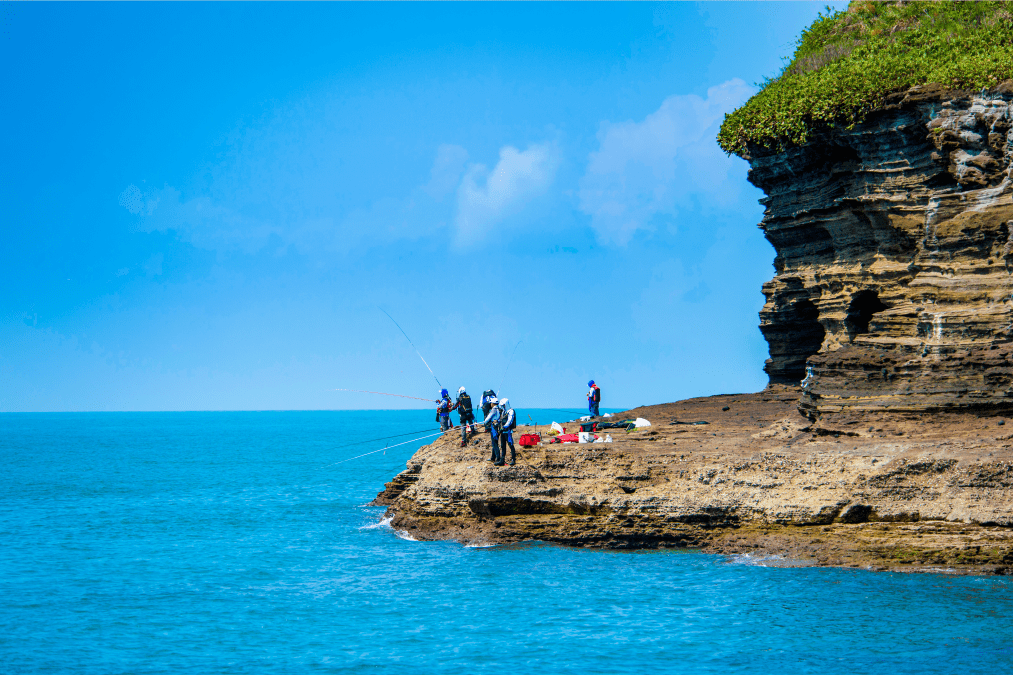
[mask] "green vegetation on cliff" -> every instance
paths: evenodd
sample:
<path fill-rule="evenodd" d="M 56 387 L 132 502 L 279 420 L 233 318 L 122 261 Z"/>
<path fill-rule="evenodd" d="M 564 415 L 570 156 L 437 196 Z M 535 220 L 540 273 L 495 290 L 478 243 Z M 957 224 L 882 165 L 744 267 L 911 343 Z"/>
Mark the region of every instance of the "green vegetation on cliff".
<path fill-rule="evenodd" d="M 822 15 L 801 35 L 793 58 L 777 78 L 771 80 L 741 108 L 726 116 L 717 138 L 725 152 L 742 154 L 752 147 L 780 150 L 809 141 L 813 130 L 839 125 L 850 127 L 864 119 L 867 114 L 881 106 L 888 95 L 916 85 L 931 83 L 954 89 L 993 87 L 1013 77 L 1013 2 L 866 2 L 852 2 L 846 11 Z"/>

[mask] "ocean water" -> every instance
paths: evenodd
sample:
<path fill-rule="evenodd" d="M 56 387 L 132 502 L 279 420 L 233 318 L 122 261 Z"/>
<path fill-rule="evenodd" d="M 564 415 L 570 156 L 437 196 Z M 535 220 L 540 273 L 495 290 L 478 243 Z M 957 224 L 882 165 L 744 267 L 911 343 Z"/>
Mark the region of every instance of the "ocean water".
<path fill-rule="evenodd" d="M 535 543 L 483 548 L 406 540 L 382 522 L 382 509 L 367 504 L 423 441 L 417 441 L 349 461 L 342 460 L 433 431 L 432 413 L 427 411 L 322 412 L 0 414 L 0 669 L 1 673 L 652 673 L 1003 673 L 1013 669 L 1013 581 L 997 578 L 768 566 L 769 561 L 681 552 L 622 553 L 571 549 Z M 565 414 L 535 411 L 538 420 Z M 381 442 L 369 439 L 419 431 Z"/>

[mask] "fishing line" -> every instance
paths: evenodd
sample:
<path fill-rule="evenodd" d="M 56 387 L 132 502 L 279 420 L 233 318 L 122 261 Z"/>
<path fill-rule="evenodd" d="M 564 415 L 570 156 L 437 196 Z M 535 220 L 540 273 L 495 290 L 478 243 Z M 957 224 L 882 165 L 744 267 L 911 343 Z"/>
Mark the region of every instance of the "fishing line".
<path fill-rule="evenodd" d="M 392 316 L 380 307 L 376 307 L 391 319 L 399 329 L 419 356 L 442 390 L 442 385 L 417 348 L 407 335 L 405 332 Z"/>
<path fill-rule="evenodd" d="M 508 360 L 503 376 L 502 376 L 500 385 L 497 391 L 501 392 L 503 384 L 514 355 L 517 349 L 523 340 L 523 339 L 518 341 L 513 350 Z"/>
<path fill-rule="evenodd" d="M 556 409 L 546 408 L 539 408 L 535 407 L 534 410 L 545 410 L 559 412 L 564 412 L 570 414 L 574 414 L 583 416 L 589 413 L 586 411 L 577 411 Z"/>
<path fill-rule="evenodd" d="M 363 390 L 340 388 L 335 388 L 334 391 L 343 391 L 374 394 L 391 396 L 400 397 L 431 402 L 436 402 L 436 400 L 404 395 L 389 393 Z"/>
<path fill-rule="evenodd" d="M 385 450 L 403 445 L 434 436 L 438 436 L 447 432 L 442 431 L 436 433 L 402 442 L 398 444 L 387 446 L 384 448 L 373 451 L 327 465 L 324 468 L 347 462 L 356 459 L 380 452 L 384 452 Z"/>
<path fill-rule="evenodd" d="M 426 431 L 430 431 L 430 429 L 423 430 L 420 430 L 384 437 L 369 439 L 340 446 L 330 449 L 333 451 L 368 443 L 378 442 L 380 440 L 389 440 L 389 439 L 402 437 L 406 435 L 413 435 L 418 433 L 422 433 Z"/>

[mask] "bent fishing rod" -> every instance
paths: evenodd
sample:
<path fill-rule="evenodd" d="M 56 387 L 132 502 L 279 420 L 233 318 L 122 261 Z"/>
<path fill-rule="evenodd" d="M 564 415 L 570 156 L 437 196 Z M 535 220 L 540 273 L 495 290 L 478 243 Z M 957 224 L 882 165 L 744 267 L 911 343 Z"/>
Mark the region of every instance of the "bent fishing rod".
<path fill-rule="evenodd" d="M 377 308 L 390 318 L 390 319 L 405 337 L 427 368 L 437 382 L 442 390 L 443 386 L 435 375 L 435 374 L 417 348 L 400 325 L 394 320 L 392 316 L 381 307 L 377 306 Z"/>

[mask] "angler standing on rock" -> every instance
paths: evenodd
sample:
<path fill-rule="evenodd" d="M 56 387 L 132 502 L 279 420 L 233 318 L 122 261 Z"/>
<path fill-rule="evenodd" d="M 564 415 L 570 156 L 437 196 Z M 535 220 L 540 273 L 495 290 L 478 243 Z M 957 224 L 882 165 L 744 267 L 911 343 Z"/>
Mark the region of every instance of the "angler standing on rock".
<path fill-rule="evenodd" d="M 487 417 L 493 405 L 496 398 L 496 394 L 492 389 L 484 391 L 480 401 L 483 417 Z"/>
<path fill-rule="evenodd" d="M 588 408 L 591 416 L 595 417 L 599 416 L 599 408 L 601 396 L 600 388 L 595 384 L 594 380 L 588 381 L 589 391 L 587 395 L 588 403 Z"/>
<path fill-rule="evenodd" d="M 512 434 L 512 430 L 516 428 L 516 414 L 510 405 L 508 398 L 503 398 L 500 402 L 501 415 L 500 418 L 500 450 L 499 461 L 497 465 L 502 466 L 505 461 L 505 456 L 507 445 L 509 444 L 511 455 L 510 466 L 515 465 L 516 455 Z"/>
<path fill-rule="evenodd" d="M 489 461 L 491 461 L 498 465 L 501 461 L 499 449 L 499 439 L 501 412 L 497 398 L 493 397 L 487 400 L 490 405 L 490 409 L 483 421 L 486 427 L 490 431 L 492 450 L 492 456 Z"/>
<path fill-rule="evenodd" d="M 475 420 L 471 398 L 467 393 L 463 385 L 459 390 L 458 396 L 456 402 L 453 407 L 459 411 L 462 434 L 461 446 L 464 447 L 467 443 L 470 422 L 471 431 L 474 432 Z"/>
<path fill-rule="evenodd" d="M 440 393 L 441 397 L 437 407 L 437 420 L 440 424 L 441 431 L 447 431 L 453 427 L 450 417 L 450 412 L 452 409 L 452 404 L 449 395 L 448 390 L 444 388 Z"/>

